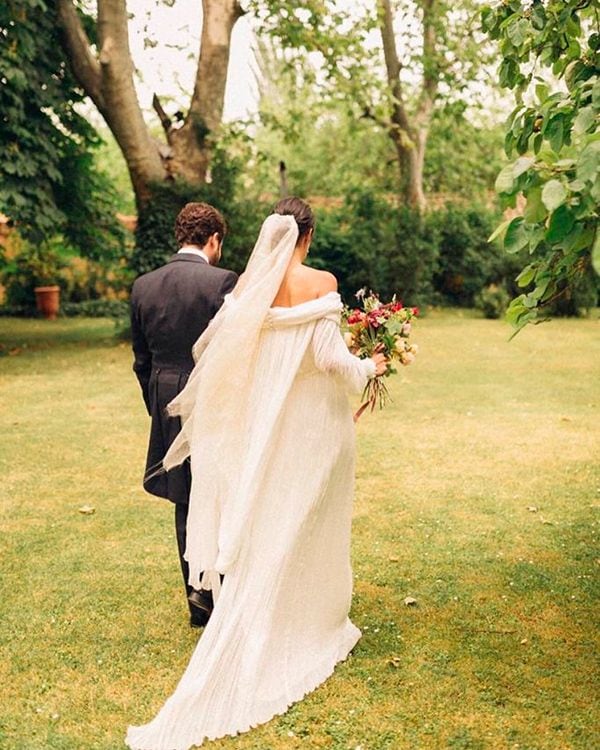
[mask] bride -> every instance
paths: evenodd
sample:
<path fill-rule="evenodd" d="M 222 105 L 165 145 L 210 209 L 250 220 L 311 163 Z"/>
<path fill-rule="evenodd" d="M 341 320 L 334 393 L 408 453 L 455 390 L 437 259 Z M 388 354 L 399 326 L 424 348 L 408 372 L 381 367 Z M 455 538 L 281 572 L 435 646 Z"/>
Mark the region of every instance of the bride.
<path fill-rule="evenodd" d="M 126 743 L 133 750 L 185 750 L 209 740 L 246 731 L 273 718 L 322 683 L 353 648 L 361 634 L 348 618 L 351 601 L 350 533 L 354 475 L 354 426 L 347 391 L 360 392 L 369 378 L 384 371 L 387 363 L 381 353 L 362 361 L 348 352 L 339 329 L 341 304 L 334 275 L 303 266 L 314 232 L 314 217 L 309 205 L 295 197 L 278 202 L 274 213 L 266 219 L 243 276 L 194 348 L 196 366 L 186 387 L 169 406 L 169 413 L 182 417 L 182 430 L 164 458 L 166 470 L 191 457 L 192 478 L 186 557 L 193 588 L 212 590 L 216 603 L 210 620 L 175 691 L 148 725 L 128 728 Z"/>

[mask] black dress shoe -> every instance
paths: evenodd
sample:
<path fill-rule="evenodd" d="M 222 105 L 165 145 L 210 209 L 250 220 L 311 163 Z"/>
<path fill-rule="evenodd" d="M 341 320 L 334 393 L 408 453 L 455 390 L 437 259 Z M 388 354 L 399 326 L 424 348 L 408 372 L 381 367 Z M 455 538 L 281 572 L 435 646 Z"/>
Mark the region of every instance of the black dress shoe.
<path fill-rule="evenodd" d="M 205 627 L 208 621 L 209 616 L 201 615 L 203 616 L 192 614 L 190 617 L 190 627 L 196 629 Z"/>
<path fill-rule="evenodd" d="M 192 590 L 188 597 L 191 612 L 190 625 L 193 627 L 202 627 L 206 625 L 213 611 L 213 600 L 211 591 L 201 590 Z"/>

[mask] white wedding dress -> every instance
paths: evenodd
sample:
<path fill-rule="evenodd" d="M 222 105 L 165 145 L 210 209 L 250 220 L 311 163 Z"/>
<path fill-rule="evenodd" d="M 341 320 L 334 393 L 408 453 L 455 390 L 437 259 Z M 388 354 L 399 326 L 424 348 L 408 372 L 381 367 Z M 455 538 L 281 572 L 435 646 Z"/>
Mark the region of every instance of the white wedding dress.
<path fill-rule="evenodd" d="M 347 392 L 360 392 L 375 369 L 372 360 L 360 360 L 349 353 L 339 330 L 341 303 L 338 293 L 333 293 L 290 308 L 270 308 L 260 334 L 251 394 L 249 446 L 262 445 L 260 481 L 251 521 L 247 524 L 239 555 L 224 580 L 215 608 L 178 687 L 149 725 L 129 728 L 126 741 L 131 750 L 186 750 L 207 740 L 237 734 L 269 720 L 324 682 L 339 661 L 345 659 L 361 635 L 348 618 L 351 600 L 350 533 L 354 478 L 354 427 Z M 262 434 L 265 424 L 270 425 L 268 437 Z"/>

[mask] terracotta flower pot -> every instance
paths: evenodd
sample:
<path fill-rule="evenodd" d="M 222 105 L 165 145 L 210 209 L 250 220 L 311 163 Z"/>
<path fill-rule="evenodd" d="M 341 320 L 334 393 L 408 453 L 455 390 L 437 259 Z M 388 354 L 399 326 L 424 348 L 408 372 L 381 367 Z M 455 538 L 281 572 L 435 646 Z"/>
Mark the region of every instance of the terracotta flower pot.
<path fill-rule="evenodd" d="M 47 320 L 55 320 L 59 311 L 60 295 L 60 287 L 56 285 L 51 286 L 41 286 L 34 289 L 36 296 L 36 304 L 37 308 Z"/>

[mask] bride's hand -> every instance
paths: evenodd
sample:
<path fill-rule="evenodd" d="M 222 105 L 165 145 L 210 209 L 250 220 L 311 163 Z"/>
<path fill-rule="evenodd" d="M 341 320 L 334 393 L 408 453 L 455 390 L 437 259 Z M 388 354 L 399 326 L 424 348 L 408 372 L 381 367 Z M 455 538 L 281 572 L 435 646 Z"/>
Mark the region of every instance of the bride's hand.
<path fill-rule="evenodd" d="M 384 354 L 379 352 L 373 354 L 371 358 L 375 364 L 376 368 L 375 372 L 376 376 L 382 375 L 386 372 L 388 361 Z"/>

